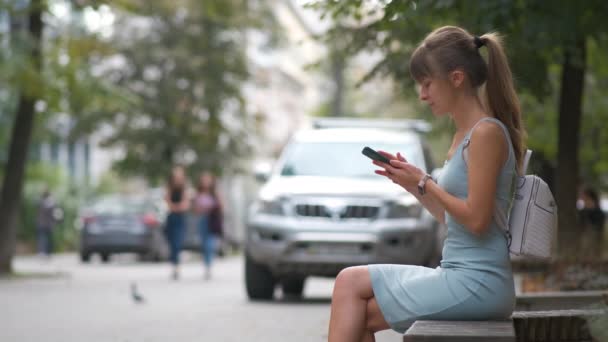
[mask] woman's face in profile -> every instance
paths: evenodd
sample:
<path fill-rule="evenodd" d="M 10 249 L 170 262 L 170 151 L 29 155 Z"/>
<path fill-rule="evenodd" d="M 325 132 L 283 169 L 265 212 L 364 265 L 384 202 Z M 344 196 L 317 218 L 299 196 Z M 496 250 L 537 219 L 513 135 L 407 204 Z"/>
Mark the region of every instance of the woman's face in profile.
<path fill-rule="evenodd" d="M 172 173 L 174 183 L 179 185 L 183 185 L 184 184 L 185 176 L 183 169 L 179 168 L 175 168 Z"/>
<path fill-rule="evenodd" d="M 199 179 L 200 183 L 204 189 L 210 189 L 213 183 L 213 177 L 212 175 L 208 173 L 205 173 L 201 175 Z"/>
<path fill-rule="evenodd" d="M 441 116 L 449 113 L 449 109 L 448 100 L 450 96 L 448 84 L 443 80 L 432 77 L 426 77 L 417 82 L 417 86 L 416 86 L 420 100 L 428 105 L 435 116 Z"/>

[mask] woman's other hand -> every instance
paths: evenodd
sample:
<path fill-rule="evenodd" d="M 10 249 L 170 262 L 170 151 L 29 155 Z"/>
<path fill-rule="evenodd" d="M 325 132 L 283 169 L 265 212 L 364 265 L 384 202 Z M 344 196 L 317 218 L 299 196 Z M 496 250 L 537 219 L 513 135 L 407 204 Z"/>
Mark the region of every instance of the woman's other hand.
<path fill-rule="evenodd" d="M 375 170 L 375 173 L 381 175 L 386 176 L 384 177 L 390 178 L 388 172 L 387 173 L 387 168 L 391 166 L 391 165 L 381 162 L 373 160 L 372 159 L 372 163 L 377 166 L 381 167 L 385 170 Z M 388 152 L 382 151 L 383 150 L 378 150 L 377 152 L 382 155 L 386 157 L 390 161 L 394 160 L 398 160 L 398 157 Z M 400 155 L 399 152 L 398 155 Z"/>
<path fill-rule="evenodd" d="M 395 156 L 389 153 L 382 151 L 377 151 L 386 157 L 390 160 L 390 165 L 381 162 L 373 161 L 374 164 L 383 168 L 385 170 L 376 170 L 375 173 L 382 175 L 388 178 L 405 189 L 411 191 L 417 187 L 418 181 L 426 174 L 417 167 L 411 164 L 399 153 Z"/>

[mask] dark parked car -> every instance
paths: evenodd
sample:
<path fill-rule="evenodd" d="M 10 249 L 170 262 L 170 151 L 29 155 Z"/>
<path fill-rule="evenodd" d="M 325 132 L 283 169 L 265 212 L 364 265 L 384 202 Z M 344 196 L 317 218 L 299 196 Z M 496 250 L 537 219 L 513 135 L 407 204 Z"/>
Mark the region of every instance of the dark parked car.
<path fill-rule="evenodd" d="M 166 242 L 163 235 L 161 222 L 162 212 L 153 202 L 145 197 L 140 197 L 117 195 L 100 198 L 81 212 L 78 226 L 81 230 L 80 237 L 80 257 L 83 262 L 88 262 L 93 253 L 98 253 L 101 257 L 102 261 L 107 262 L 112 254 L 119 253 L 137 253 L 142 260 L 151 260 L 158 261 L 166 258 L 167 250 Z"/>

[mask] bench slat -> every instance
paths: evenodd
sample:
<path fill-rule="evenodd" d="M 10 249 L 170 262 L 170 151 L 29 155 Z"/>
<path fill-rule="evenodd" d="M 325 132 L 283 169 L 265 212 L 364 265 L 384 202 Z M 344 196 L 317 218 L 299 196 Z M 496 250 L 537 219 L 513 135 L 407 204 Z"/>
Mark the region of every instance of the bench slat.
<path fill-rule="evenodd" d="M 596 318 L 608 314 L 608 310 L 604 309 L 575 309 L 571 310 L 527 311 L 514 312 L 512 316 L 518 341 L 553 341 L 557 342 L 564 341 L 592 341 L 592 339 L 588 325 L 588 318 Z"/>
<path fill-rule="evenodd" d="M 546 318 L 557 317 L 577 317 L 594 316 L 607 314 L 608 312 L 606 309 L 573 309 L 571 310 L 559 310 L 537 311 L 517 311 L 512 314 L 512 319 L 516 320 L 517 319 Z"/>
<path fill-rule="evenodd" d="M 512 321 L 506 320 L 504 321 L 417 321 L 406 331 L 403 342 L 424 341 L 433 341 L 437 342 L 450 341 L 458 342 L 471 341 L 471 342 L 480 341 L 515 342 L 515 332 Z"/>
<path fill-rule="evenodd" d="M 568 291 L 566 292 L 550 292 L 528 293 L 519 294 L 516 299 L 516 311 L 530 311 L 576 309 L 586 308 L 589 306 L 599 304 L 608 304 L 608 291 Z"/>

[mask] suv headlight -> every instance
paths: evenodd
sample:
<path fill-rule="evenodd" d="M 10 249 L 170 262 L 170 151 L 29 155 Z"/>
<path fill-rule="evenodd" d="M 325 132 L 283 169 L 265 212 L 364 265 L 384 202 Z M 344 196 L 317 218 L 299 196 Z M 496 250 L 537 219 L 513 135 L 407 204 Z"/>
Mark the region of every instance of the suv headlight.
<path fill-rule="evenodd" d="M 281 199 L 276 199 L 274 200 L 260 200 L 259 203 L 258 212 L 261 213 L 271 215 L 284 215 L 283 202 Z"/>
<path fill-rule="evenodd" d="M 422 206 L 418 203 L 414 203 L 408 204 L 397 201 L 389 204 L 389 209 L 387 214 L 387 218 L 393 219 L 402 218 L 419 218 L 421 214 L 422 210 Z"/>

